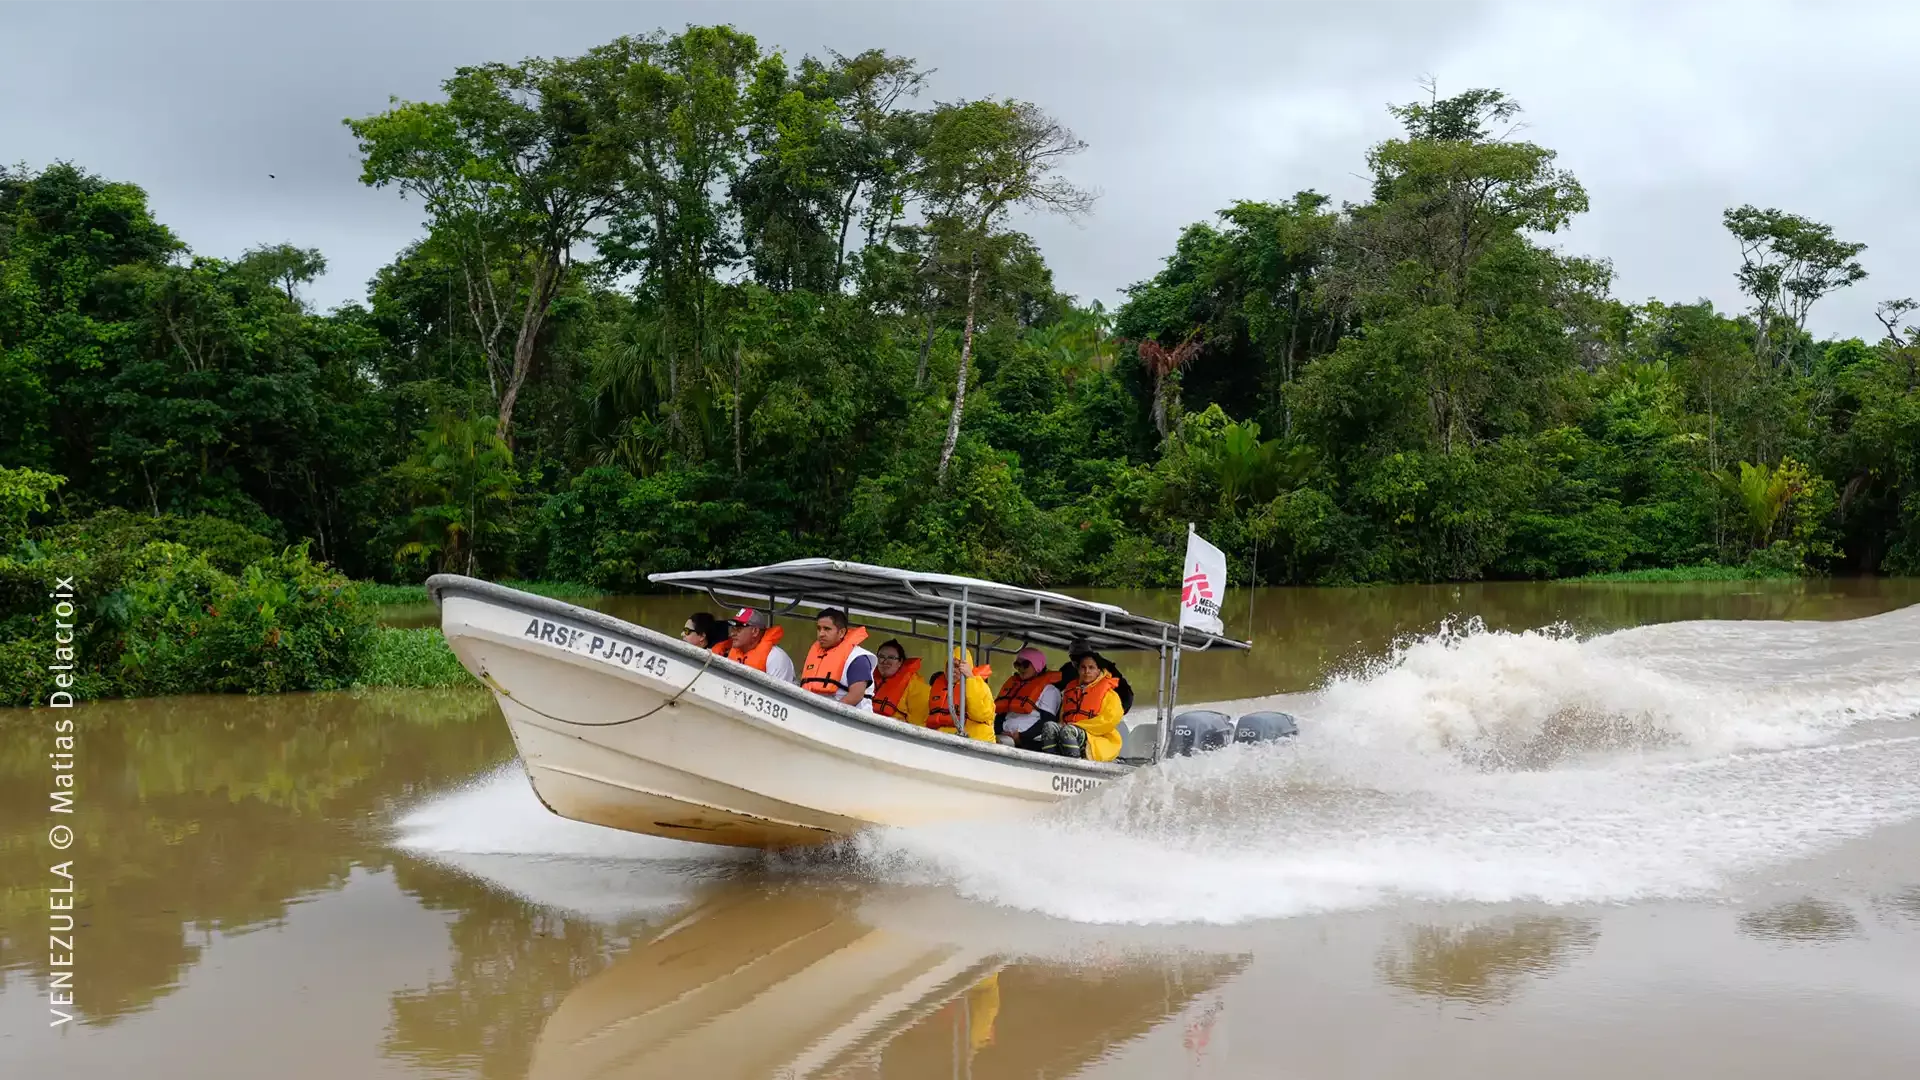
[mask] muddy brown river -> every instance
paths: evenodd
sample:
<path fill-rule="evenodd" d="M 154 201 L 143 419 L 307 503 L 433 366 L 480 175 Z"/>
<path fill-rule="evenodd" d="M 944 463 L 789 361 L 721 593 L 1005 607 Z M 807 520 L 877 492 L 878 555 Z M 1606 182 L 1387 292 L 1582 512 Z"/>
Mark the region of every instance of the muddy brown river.
<path fill-rule="evenodd" d="M 85 703 L 70 712 L 0 710 L 0 1077 L 279 1078 L 1032 1077 L 1909 1078 L 1920 1068 L 1920 581 L 1690 585 L 1500 585 L 1240 592 L 1228 614 L 1255 650 L 1186 661 L 1183 703 L 1280 704 L 1303 718 L 1297 740 L 1176 760 L 1022 824 L 875 831 L 836 851 L 761 856 L 616 833 L 554 818 L 531 797 L 492 701 L 481 691 L 395 691 Z M 55 722 L 75 721 L 73 813 L 50 813 Z M 697 603 L 651 596 L 592 605 L 670 631 Z M 1144 613 L 1171 614 L 1172 597 L 1101 593 Z"/>

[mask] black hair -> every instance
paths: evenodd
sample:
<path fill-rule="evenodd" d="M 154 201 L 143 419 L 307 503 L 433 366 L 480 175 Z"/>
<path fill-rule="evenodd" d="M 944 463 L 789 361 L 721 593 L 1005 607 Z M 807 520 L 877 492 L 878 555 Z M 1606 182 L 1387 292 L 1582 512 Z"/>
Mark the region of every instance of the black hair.
<path fill-rule="evenodd" d="M 874 651 L 877 660 L 879 653 L 890 648 L 898 652 L 904 662 L 907 655 L 907 651 L 902 644 L 896 639 L 891 639 L 880 644 Z"/>
<path fill-rule="evenodd" d="M 1133 708 L 1134 692 L 1130 683 L 1115 663 L 1099 653 L 1092 650 L 1085 639 L 1077 639 L 1072 644 L 1073 651 L 1068 660 L 1059 669 L 1062 687 L 1079 678 L 1077 669 L 1082 658 L 1092 656 L 1103 672 L 1117 679 L 1116 691 L 1121 701 L 1123 711 L 1129 711 Z"/>
<path fill-rule="evenodd" d="M 687 621 L 692 627 L 695 633 L 699 634 L 710 648 L 728 639 L 728 627 L 724 622 L 708 612 L 702 611 L 691 614 Z"/>
<path fill-rule="evenodd" d="M 845 611 L 837 608 L 829 608 L 823 610 L 816 616 L 816 620 L 822 618 L 829 620 L 835 628 L 845 630 L 849 625 L 849 620 Z"/>

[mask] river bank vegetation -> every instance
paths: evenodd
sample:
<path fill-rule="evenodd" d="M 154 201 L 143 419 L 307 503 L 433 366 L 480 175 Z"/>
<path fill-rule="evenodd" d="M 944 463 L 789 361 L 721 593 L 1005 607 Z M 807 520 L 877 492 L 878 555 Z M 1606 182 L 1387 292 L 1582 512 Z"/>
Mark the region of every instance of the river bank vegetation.
<path fill-rule="evenodd" d="M 303 298 L 326 253 L 275 237 L 233 258 L 194 253 L 152 213 L 135 177 L 101 177 L 68 163 L 0 170 L 0 630 L 0 698 L 23 701 L 51 651 L 47 581 L 77 571 L 93 691 L 258 690 L 350 684 L 370 661 L 364 581 L 408 586 L 441 569 L 632 592 L 653 572 L 824 554 L 1050 586 L 1171 584 L 1188 521 L 1228 552 L 1235 581 L 1286 584 L 1569 577 L 1715 565 L 1745 574 L 1911 573 L 1920 568 L 1920 337 L 1911 300 L 1887 301 L 1874 339 L 1818 340 L 1808 312 L 1836 289 L 1868 287 L 1862 245 L 1794 213 L 1742 205 L 1726 210 L 1727 262 L 1748 303 L 1736 312 L 1685 297 L 1633 302 L 1611 293 L 1609 263 L 1556 246 L 1590 196 L 1548 149 L 1512 137 L 1519 106 L 1496 89 L 1436 94 L 1393 110 L 1403 134 L 1354 154 L 1372 180 L 1365 200 L 1263 190 L 1189 227 L 1115 312 L 1061 295 L 1023 222 L 1040 213 L 1099 221 L 1097 198 L 1068 177 L 1081 142 L 1038 103 L 942 99 L 914 61 L 876 51 L 796 60 L 724 26 L 616 40 L 584 55 L 460 68 L 438 98 L 347 121 L 369 185 L 397 190 L 421 208 L 423 233 L 371 279 L 365 300 L 320 312 Z"/>

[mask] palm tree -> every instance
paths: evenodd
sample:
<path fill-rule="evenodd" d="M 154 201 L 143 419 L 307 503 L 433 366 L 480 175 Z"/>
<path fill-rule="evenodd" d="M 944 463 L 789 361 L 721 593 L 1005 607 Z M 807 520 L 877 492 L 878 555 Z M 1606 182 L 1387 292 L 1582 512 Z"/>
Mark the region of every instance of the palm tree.
<path fill-rule="evenodd" d="M 1197 330 L 1178 346 L 1169 349 L 1150 339 L 1139 342 L 1138 353 L 1142 364 L 1152 379 L 1152 401 L 1151 418 L 1157 431 L 1164 440 L 1169 432 L 1169 397 L 1177 397 L 1177 384 L 1169 378 L 1186 367 L 1196 358 L 1203 347 Z"/>

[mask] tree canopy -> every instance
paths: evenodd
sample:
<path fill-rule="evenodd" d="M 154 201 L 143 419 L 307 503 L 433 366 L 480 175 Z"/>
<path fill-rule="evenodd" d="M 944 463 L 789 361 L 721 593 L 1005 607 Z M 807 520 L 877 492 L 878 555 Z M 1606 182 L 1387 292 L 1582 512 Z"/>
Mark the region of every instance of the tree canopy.
<path fill-rule="evenodd" d="M 579 55 L 460 67 L 433 98 L 350 120 L 367 185 L 397 188 L 422 211 L 422 234 L 370 280 L 366 301 L 317 312 L 303 290 L 326 267 L 323 251 L 273 237 L 230 260 L 192 253 L 150 210 L 140 187 L 68 164 L 0 170 L 0 474 L 9 539 L 105 511 L 221 519 L 366 579 L 411 580 L 438 569 L 633 589 L 657 571 L 827 554 L 1046 585 L 1171 583 L 1188 521 L 1229 552 L 1237 578 L 1296 583 L 1547 577 L 1714 561 L 1782 572 L 1920 570 L 1920 334 L 1911 300 L 1888 301 L 1879 340 L 1816 340 L 1807 315 L 1825 295 L 1865 282 L 1864 247 L 1797 213 L 1743 206 L 1727 210 L 1726 266 L 1751 306 L 1731 313 L 1689 298 L 1628 304 L 1612 296 L 1610 264 L 1556 246 L 1590 195 L 1549 148 L 1517 139 L 1520 104 L 1492 88 L 1394 106 L 1401 134 L 1353 154 L 1372 179 L 1363 201 L 1340 203 L 1322 192 L 1258 192 L 1187 228 L 1116 312 L 1062 295 L 1016 211 L 1098 215 L 1091 188 L 1072 172 L 1082 142 L 1041 104 L 1003 98 L 925 101 L 932 79 L 913 60 L 876 50 L 793 59 L 728 26 L 622 38 Z"/>

